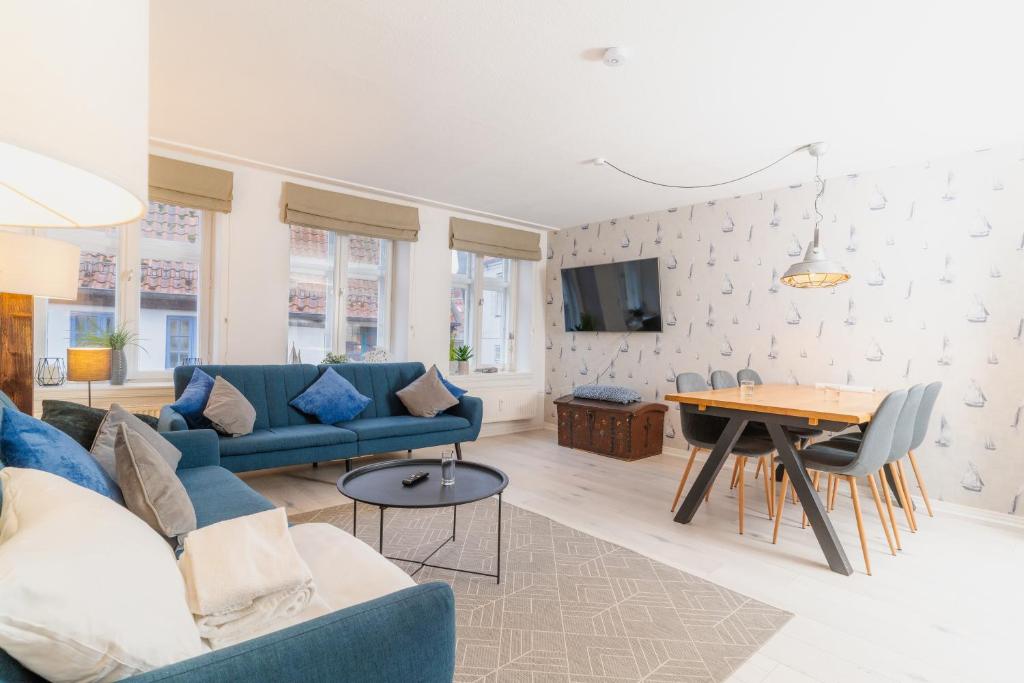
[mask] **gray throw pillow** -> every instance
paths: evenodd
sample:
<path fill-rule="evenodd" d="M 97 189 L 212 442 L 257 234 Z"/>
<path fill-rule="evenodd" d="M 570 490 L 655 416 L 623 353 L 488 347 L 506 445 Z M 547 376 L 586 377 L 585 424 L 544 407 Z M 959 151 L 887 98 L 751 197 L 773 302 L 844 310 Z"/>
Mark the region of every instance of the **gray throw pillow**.
<path fill-rule="evenodd" d="M 210 420 L 216 430 L 220 432 L 235 437 L 252 433 L 256 417 L 256 410 L 240 391 L 222 377 L 217 376 L 206 406 L 203 412 L 203 416 Z"/>
<path fill-rule="evenodd" d="M 411 415 L 423 417 L 432 417 L 458 404 L 459 400 L 452 395 L 442 383 L 435 364 L 427 372 L 399 391 L 395 393 Z"/>
<path fill-rule="evenodd" d="M 161 435 L 147 425 L 141 420 L 118 404 L 112 404 L 110 409 L 104 417 L 97 431 L 91 447 L 90 452 L 112 479 L 118 481 L 115 459 L 115 438 L 120 425 L 126 425 L 149 443 L 166 461 L 172 472 L 176 469 L 182 456 L 181 452 Z"/>
<path fill-rule="evenodd" d="M 115 449 L 118 479 L 127 508 L 159 533 L 168 538 L 176 538 L 197 528 L 196 514 L 192 503 L 183 485 L 163 457 L 142 435 L 125 424 L 120 424 L 115 434 Z"/>

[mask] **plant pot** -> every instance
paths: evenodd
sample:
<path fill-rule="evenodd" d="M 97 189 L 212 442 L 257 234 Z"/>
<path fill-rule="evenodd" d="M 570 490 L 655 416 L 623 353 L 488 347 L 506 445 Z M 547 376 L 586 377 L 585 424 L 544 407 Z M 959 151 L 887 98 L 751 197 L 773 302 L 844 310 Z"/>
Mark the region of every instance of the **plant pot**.
<path fill-rule="evenodd" d="M 111 349 L 111 370 L 110 385 L 124 385 L 127 374 L 127 358 L 124 349 Z"/>
<path fill-rule="evenodd" d="M 449 374 L 459 374 L 459 366 L 458 361 L 450 361 L 449 368 Z"/>
<path fill-rule="evenodd" d="M 458 374 L 462 375 L 469 374 L 469 361 L 458 361 L 457 364 Z"/>

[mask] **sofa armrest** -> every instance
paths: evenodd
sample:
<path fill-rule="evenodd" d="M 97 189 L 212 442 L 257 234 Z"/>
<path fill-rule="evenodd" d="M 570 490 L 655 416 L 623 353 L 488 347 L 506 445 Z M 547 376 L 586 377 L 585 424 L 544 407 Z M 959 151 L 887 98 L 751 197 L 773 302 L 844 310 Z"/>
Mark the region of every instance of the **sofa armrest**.
<path fill-rule="evenodd" d="M 454 673 L 455 649 L 455 614 L 453 593 L 447 584 L 431 583 L 412 587 L 311 620 L 279 631 L 130 678 L 133 683 L 169 682 L 174 683 L 234 683 L 238 681 L 271 681 L 289 683 L 316 681 L 371 681 L 377 683 L 450 683 Z"/>
<path fill-rule="evenodd" d="M 483 404 L 481 398 L 467 395 L 463 395 L 459 400 L 459 404 L 446 411 L 450 414 L 467 419 L 474 430 L 474 440 L 479 433 L 482 424 L 483 412 Z"/>
<path fill-rule="evenodd" d="M 167 432 L 161 435 L 182 452 L 182 457 L 178 464 L 177 469 L 181 469 L 220 465 L 219 444 L 219 438 L 216 432 L 210 429 Z"/>
<path fill-rule="evenodd" d="M 158 422 L 158 431 L 163 432 L 186 431 L 190 428 L 182 415 L 169 406 L 163 406 L 161 409 Z"/>

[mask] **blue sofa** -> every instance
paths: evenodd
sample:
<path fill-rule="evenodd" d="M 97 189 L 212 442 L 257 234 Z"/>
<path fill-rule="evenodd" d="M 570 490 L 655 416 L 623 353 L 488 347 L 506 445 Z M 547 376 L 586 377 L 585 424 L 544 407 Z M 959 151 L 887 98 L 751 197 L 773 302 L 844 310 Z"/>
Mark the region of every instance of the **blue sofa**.
<path fill-rule="evenodd" d="M 350 363 L 317 366 L 304 364 L 278 365 L 208 365 L 197 366 L 212 377 L 221 376 L 238 389 L 256 409 L 256 420 L 253 433 L 240 437 L 220 437 L 221 466 L 235 472 L 350 458 L 371 454 L 454 444 L 461 459 L 461 443 L 475 440 L 479 435 L 483 414 L 482 403 L 479 398 L 464 395 L 457 406 L 433 418 L 416 417 L 409 414 L 395 393 L 425 373 L 424 364 L 416 362 L 397 363 Z M 373 401 L 356 419 L 332 425 L 326 425 L 290 406 L 289 402 L 304 391 L 328 368 L 332 368 Z M 161 410 L 159 429 L 163 432 L 189 430 L 187 420 L 168 405 Z M 175 398 L 179 398 L 193 375 L 194 367 L 177 367 L 174 372 Z"/>
<path fill-rule="evenodd" d="M 455 641 L 454 597 L 448 584 L 430 583 L 404 589 L 279 631 L 128 679 L 140 683 L 162 682 L 177 683 L 259 681 L 303 682 L 334 681 L 401 683 L 416 681 L 433 683 L 450 682 L 454 673 Z M 164 434 L 183 454 L 176 472 L 193 502 L 199 527 L 272 508 L 272 503 L 220 465 L 218 437 L 211 429 Z M 0 683 L 38 683 L 42 680 L 0 649 Z M 0 411 L 14 408 L 0 391 Z"/>

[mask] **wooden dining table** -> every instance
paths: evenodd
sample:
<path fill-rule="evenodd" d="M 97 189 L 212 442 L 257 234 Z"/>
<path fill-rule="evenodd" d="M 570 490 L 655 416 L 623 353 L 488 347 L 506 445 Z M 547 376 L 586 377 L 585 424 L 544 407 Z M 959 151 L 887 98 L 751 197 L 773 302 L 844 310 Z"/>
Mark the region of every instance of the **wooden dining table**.
<path fill-rule="evenodd" d="M 786 471 L 829 566 L 835 572 L 850 576 L 853 570 L 822 501 L 814 487 L 799 455 L 784 427 L 809 427 L 830 431 L 838 431 L 852 425 L 870 422 L 886 392 L 841 390 L 832 392 L 811 386 L 775 384 L 754 385 L 750 398 L 743 398 L 740 387 L 665 395 L 665 400 L 679 403 L 682 411 L 727 418 L 728 422 L 686 496 L 674 519 L 678 523 L 687 524 L 692 520 L 748 422 L 764 423 L 776 449 L 779 461 Z"/>

